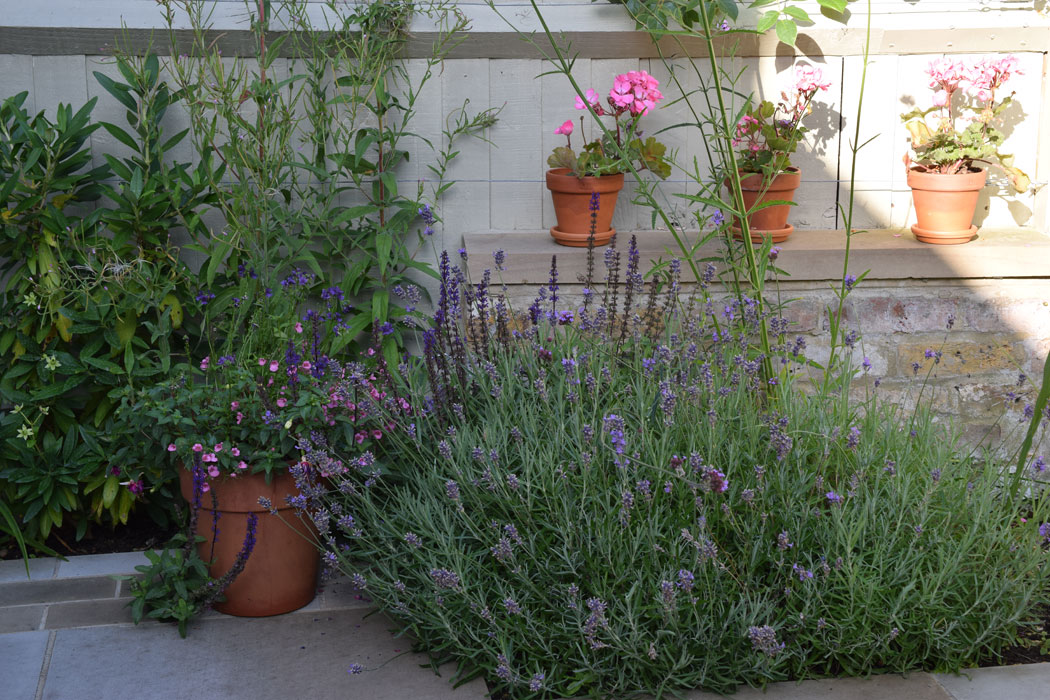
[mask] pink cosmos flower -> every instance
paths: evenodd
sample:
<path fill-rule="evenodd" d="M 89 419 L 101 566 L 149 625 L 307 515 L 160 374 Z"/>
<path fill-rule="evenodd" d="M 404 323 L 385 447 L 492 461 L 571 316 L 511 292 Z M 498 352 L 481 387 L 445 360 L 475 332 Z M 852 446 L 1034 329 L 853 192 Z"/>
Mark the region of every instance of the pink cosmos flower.
<path fill-rule="evenodd" d="M 566 120 L 563 124 L 555 129 L 554 132 L 557 135 L 564 135 L 569 136 L 573 131 L 573 124 L 572 120 Z"/>
<path fill-rule="evenodd" d="M 277 399 L 276 403 L 278 407 L 283 408 L 288 404 L 287 399 L 286 399 L 282 397 Z"/>
<path fill-rule="evenodd" d="M 269 371 L 273 372 L 277 371 L 279 367 L 279 363 L 276 361 L 271 361 L 269 365 Z"/>
<path fill-rule="evenodd" d="M 176 448 L 176 444 L 172 443 L 168 445 L 167 450 L 167 451 L 171 452 L 175 452 L 177 448 Z"/>
<path fill-rule="evenodd" d="M 234 447 L 232 448 L 231 449 L 231 455 L 235 457 L 239 457 L 241 453 L 240 452 L 239 448 L 235 447 Z"/>
<path fill-rule="evenodd" d="M 203 449 L 203 447 L 201 443 L 195 443 L 192 447 L 192 451 L 200 453 Z"/>

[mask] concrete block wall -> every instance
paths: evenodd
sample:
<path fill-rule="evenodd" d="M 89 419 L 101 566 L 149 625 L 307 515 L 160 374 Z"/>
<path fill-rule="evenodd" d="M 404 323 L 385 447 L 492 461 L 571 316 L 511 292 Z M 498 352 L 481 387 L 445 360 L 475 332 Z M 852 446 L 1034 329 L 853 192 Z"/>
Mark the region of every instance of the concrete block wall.
<path fill-rule="evenodd" d="M 976 222 L 984 226 L 1026 227 L 1046 231 L 1049 189 L 1040 186 L 1050 177 L 1050 95 L 1044 83 L 1050 22 L 1029 0 L 974 0 L 963 2 L 876 0 L 873 5 L 873 52 L 869 66 L 859 141 L 876 139 L 859 154 L 856 227 L 900 227 L 914 222 L 902 159 L 908 144 L 898 115 L 930 100 L 922 69 L 931 58 L 946 52 L 970 59 L 986 53 L 1012 52 L 1019 57 L 1022 73 L 1009 82 L 1017 101 L 1005 115 L 1007 140 L 1003 147 L 1037 183 L 1035 191 L 1015 196 L 1001 177 L 993 175 L 982 195 Z M 493 144 L 465 141 L 450 174 L 456 183 L 438 208 L 450 235 L 442 243 L 451 247 L 461 233 L 544 230 L 553 225 L 553 211 L 542 181 L 548 153 L 563 140 L 551 132 L 563 120 L 576 117 L 571 86 L 561 75 L 538 76 L 550 68 L 491 8 L 467 3 L 460 8 L 473 22 L 465 41 L 442 67 L 413 122 L 412 130 L 439 144 L 446 116 L 469 99 L 470 110 L 503 105 L 500 121 L 488 135 Z M 804 171 L 793 222 L 799 230 L 843 227 L 838 205 L 845 201 L 862 63 L 863 13 L 856 9 L 845 27 L 815 13 L 816 23 L 804 28 L 794 51 L 767 36 L 758 41 L 744 35 L 736 58 L 725 66 L 731 75 L 745 68 L 739 90 L 776 101 L 798 62 L 821 66 L 832 82 L 831 90 L 820 94 L 807 123 L 811 130 L 793 161 Z M 152 0 L 107 0 L 86 4 L 73 0 L 43 0 L 6 9 L 0 25 L 0 96 L 30 89 L 30 107 L 51 111 L 59 101 L 77 104 L 98 93 L 97 118 L 120 121 L 124 110 L 98 87 L 91 72 L 109 72 L 103 57 L 122 31 L 127 43 L 144 46 L 149 32 L 162 29 L 160 10 Z M 702 46 L 695 41 L 665 48 L 671 60 L 664 64 L 621 6 L 577 0 L 544 0 L 543 13 L 555 31 L 565 31 L 577 56 L 574 75 L 581 85 L 606 92 L 614 75 L 629 70 L 646 69 L 661 80 L 670 101 L 679 93 L 669 84 L 672 70 L 688 92 L 708 77 Z M 215 1 L 215 28 L 226 31 L 231 53 L 243 49 L 245 8 L 240 0 Z M 702 132 L 695 127 L 659 133 L 685 164 L 697 159 L 702 173 L 707 169 Z M 683 171 L 676 171 L 659 189 L 660 196 L 679 221 L 688 221 L 689 206 L 675 195 L 696 190 Z M 412 26 L 414 37 L 406 52 L 409 74 L 418 75 L 435 27 L 423 16 Z M 650 228 L 649 211 L 628 204 L 635 185 L 629 183 L 613 224 L 621 231 Z M 691 118 L 682 103 L 655 111 L 643 123 L 649 135 Z M 496 9 L 526 32 L 538 28 L 533 9 L 510 0 L 499 0 Z M 399 178 L 407 187 L 429 175 L 423 164 L 432 155 L 420 140 Z M 117 150 L 111 136 L 99 129 L 91 142 L 95 149 Z M 311 1 L 310 12 L 320 23 L 325 5 Z M 159 30 L 153 41 L 157 51 L 165 52 L 166 38 Z M 286 72 L 291 69 L 280 59 L 273 70 Z M 185 118 L 172 111 L 173 128 Z"/>

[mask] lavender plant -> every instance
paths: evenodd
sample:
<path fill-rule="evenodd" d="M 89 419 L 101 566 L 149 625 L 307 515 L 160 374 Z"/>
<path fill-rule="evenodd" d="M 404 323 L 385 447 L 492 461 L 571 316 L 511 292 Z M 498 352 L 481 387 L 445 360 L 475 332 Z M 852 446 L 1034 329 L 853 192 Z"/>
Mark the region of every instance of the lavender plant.
<path fill-rule="evenodd" d="M 382 362 L 372 371 L 359 366 L 347 374 L 349 385 L 376 384 L 370 409 L 394 426 L 385 442 L 361 451 L 351 445 L 304 442 L 305 464 L 296 470 L 305 498 L 300 505 L 318 526 L 328 566 L 348 573 L 385 613 L 436 657 L 459 661 L 459 679 L 483 675 L 493 691 L 511 697 L 630 697 L 698 688 L 727 693 L 739 685 L 824 675 L 958 669 L 996 653 L 1012 639 L 1035 605 L 1047 602 L 1049 507 L 1045 494 L 1002 490 L 1002 465 L 955 457 L 955 436 L 922 407 L 906 420 L 876 395 L 861 404 L 798 390 L 794 372 L 804 360 L 804 342 L 789 336 L 786 323 L 750 300 L 712 294 L 713 267 L 701 274 L 696 295 L 681 295 L 677 260 L 645 296 L 632 240 L 622 271 L 616 246 L 605 252 L 605 289 L 588 280 L 583 300 L 566 298 L 553 261 L 550 279 L 522 318 L 511 312 L 508 300 L 489 294 L 488 276 L 472 285 L 446 255 L 441 262 L 442 285 L 422 360 L 391 373 Z M 771 355 L 757 354 L 753 340 L 764 321 L 771 330 Z M 764 360 L 780 369 L 774 378 L 762 375 Z"/>

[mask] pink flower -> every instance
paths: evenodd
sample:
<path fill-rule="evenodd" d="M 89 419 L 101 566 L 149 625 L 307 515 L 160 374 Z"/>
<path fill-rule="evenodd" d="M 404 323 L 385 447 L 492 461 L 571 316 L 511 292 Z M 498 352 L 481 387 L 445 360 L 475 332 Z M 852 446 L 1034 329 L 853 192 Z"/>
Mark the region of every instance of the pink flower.
<path fill-rule="evenodd" d="M 237 401 L 232 401 L 230 405 L 230 409 L 233 410 L 237 410 L 239 407 L 239 402 Z"/>
<path fill-rule="evenodd" d="M 200 364 L 200 369 L 203 371 L 207 370 L 208 366 L 209 366 L 210 356 L 208 356 L 203 359 Z"/>
<path fill-rule="evenodd" d="M 596 90 L 592 89 L 588 89 L 585 93 L 586 102 L 577 95 L 575 98 L 575 108 L 578 110 L 583 110 L 588 108 L 588 106 L 595 109 L 599 114 L 599 115 L 603 113 L 600 103 L 600 97 Z"/>
<path fill-rule="evenodd" d="M 142 480 L 132 481 L 128 483 L 128 488 L 131 493 L 136 495 L 141 494 L 144 490 L 144 484 Z"/>
<path fill-rule="evenodd" d="M 376 429 L 372 431 L 372 437 L 377 440 L 382 438 L 383 434 L 381 430 Z"/>
<path fill-rule="evenodd" d="M 235 457 L 239 457 L 241 453 L 240 452 L 239 448 L 235 447 L 231 449 L 231 455 Z"/>
<path fill-rule="evenodd" d="M 627 73 L 616 76 L 609 98 L 612 104 L 621 110 L 629 111 L 633 116 L 645 116 L 663 97 L 662 93 L 657 89 L 659 82 L 645 71 L 630 71 Z"/>
<path fill-rule="evenodd" d="M 966 67 L 962 62 L 946 57 L 941 57 L 930 62 L 926 71 L 930 79 L 928 87 L 935 88 L 939 87 L 952 93 L 966 76 Z"/>
<path fill-rule="evenodd" d="M 267 360 L 264 358 L 259 358 L 258 363 L 260 367 L 264 366 L 267 364 Z"/>
<path fill-rule="evenodd" d="M 564 135 L 569 136 L 573 131 L 573 124 L 572 120 L 566 120 L 563 124 L 554 130 L 554 134 L 559 135 Z"/>
<path fill-rule="evenodd" d="M 303 327 L 301 323 L 302 322 L 296 322 L 294 328 L 296 333 L 302 333 L 303 331 Z"/>
<path fill-rule="evenodd" d="M 207 471 L 209 475 L 214 478 L 219 476 L 220 472 L 216 465 L 213 464 L 208 467 Z"/>
<path fill-rule="evenodd" d="M 283 408 L 287 405 L 287 399 L 286 399 L 282 397 L 277 399 L 276 403 L 278 407 Z"/>
<path fill-rule="evenodd" d="M 202 493 L 206 493 L 211 490 L 210 489 L 210 485 L 206 482 L 204 482 L 201 487 Z"/>
<path fill-rule="evenodd" d="M 948 102 L 948 92 L 942 89 L 935 92 L 933 96 L 932 101 L 934 105 L 940 107 L 944 107 Z"/>
<path fill-rule="evenodd" d="M 276 361 L 271 361 L 269 365 L 269 371 L 273 372 L 277 371 L 279 367 L 279 363 Z"/>
<path fill-rule="evenodd" d="M 242 470 L 247 468 L 248 466 L 245 461 L 241 460 L 237 465 L 237 468 Z"/>
<path fill-rule="evenodd" d="M 824 80 L 822 71 L 819 67 L 799 64 L 795 68 L 795 89 L 801 93 L 812 94 L 819 90 L 827 90 L 832 83 L 828 80 Z"/>
<path fill-rule="evenodd" d="M 167 451 L 171 452 L 175 452 L 177 448 L 175 444 L 173 443 L 172 443 L 168 445 L 167 450 Z"/>
<path fill-rule="evenodd" d="M 223 443 L 221 442 L 215 445 L 214 444 L 213 451 L 217 453 L 222 451 L 223 449 Z"/>
<path fill-rule="evenodd" d="M 355 442 L 358 444 L 362 444 L 367 437 L 366 433 L 362 431 L 355 434 Z"/>
<path fill-rule="evenodd" d="M 243 417 L 243 413 L 239 412 L 237 412 L 235 417 L 236 419 L 236 423 L 237 425 L 241 424 Z"/>
<path fill-rule="evenodd" d="M 312 364 L 308 361 L 304 361 L 302 364 L 303 369 L 308 371 L 312 368 Z"/>
<path fill-rule="evenodd" d="M 202 462 L 210 463 L 214 463 L 218 461 L 216 456 L 212 453 L 205 453 L 202 457 Z"/>
<path fill-rule="evenodd" d="M 203 449 L 203 447 L 201 443 L 195 443 L 192 447 L 192 451 L 200 453 Z"/>

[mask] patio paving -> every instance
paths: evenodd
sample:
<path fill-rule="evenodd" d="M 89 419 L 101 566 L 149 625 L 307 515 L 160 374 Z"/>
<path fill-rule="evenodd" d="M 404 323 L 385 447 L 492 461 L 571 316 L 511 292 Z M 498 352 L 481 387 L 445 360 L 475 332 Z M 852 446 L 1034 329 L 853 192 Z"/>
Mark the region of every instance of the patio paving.
<path fill-rule="evenodd" d="M 129 617 L 127 587 L 109 576 L 134 572 L 134 566 L 146 561 L 141 553 L 73 557 L 66 561 L 43 559 L 31 561 L 32 579 L 27 581 L 20 562 L 0 562 L 0 696 L 7 700 L 212 700 L 284 700 L 292 698 L 375 700 L 474 700 L 488 697 L 484 683 L 478 679 L 456 689 L 449 682 L 452 666 L 435 675 L 425 656 L 408 652 L 409 641 L 392 635 L 387 620 L 371 613 L 369 602 L 344 581 L 328 582 L 313 603 L 299 611 L 272 618 L 236 618 L 210 612 L 191 623 L 187 639 L 180 639 L 174 626 L 152 622 L 133 625 Z M 920 673 L 864 679 L 840 679 L 773 684 L 763 691 L 745 687 L 733 697 L 743 700 L 1045 700 L 1050 697 L 1050 663 L 973 670 L 959 676 Z M 696 691 L 687 695 L 688 700 L 715 700 L 716 695 Z M 353 662 L 366 668 L 359 676 L 346 672 Z"/>

